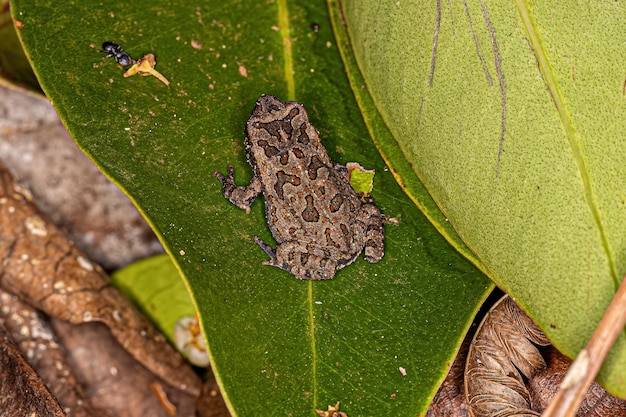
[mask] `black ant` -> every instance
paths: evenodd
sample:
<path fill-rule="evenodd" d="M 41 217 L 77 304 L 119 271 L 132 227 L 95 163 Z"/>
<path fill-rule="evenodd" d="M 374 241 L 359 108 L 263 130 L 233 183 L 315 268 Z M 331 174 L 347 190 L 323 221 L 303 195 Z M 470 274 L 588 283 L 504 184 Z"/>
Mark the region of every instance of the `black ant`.
<path fill-rule="evenodd" d="M 114 57 L 117 63 L 123 66 L 127 66 L 131 64 L 132 58 L 123 50 L 121 46 L 112 42 L 107 41 L 102 44 L 102 50 L 99 52 L 105 52 L 108 54 L 103 58 L 107 58 Z"/>

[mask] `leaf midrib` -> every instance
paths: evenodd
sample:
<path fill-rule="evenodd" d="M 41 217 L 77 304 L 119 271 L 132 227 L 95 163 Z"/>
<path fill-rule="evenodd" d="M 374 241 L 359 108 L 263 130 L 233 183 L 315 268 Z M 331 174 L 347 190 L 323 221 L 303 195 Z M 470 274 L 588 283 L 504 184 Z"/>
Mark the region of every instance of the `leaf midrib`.
<path fill-rule="evenodd" d="M 284 63 L 284 75 L 287 88 L 287 99 L 290 101 L 296 101 L 294 70 L 291 38 L 290 33 L 290 15 L 287 0 L 278 0 L 278 9 L 277 18 L 279 26 L 279 32 L 282 40 Z M 315 318 L 313 308 L 313 281 L 307 282 L 307 301 L 310 339 L 311 343 L 311 364 L 312 386 L 311 388 L 313 405 L 317 404 L 317 355 L 315 333 Z"/>
<path fill-rule="evenodd" d="M 295 100 L 295 83 L 294 74 L 293 57 L 291 45 L 290 26 L 289 22 L 290 16 L 289 9 L 287 5 L 287 0 L 278 0 L 278 13 L 277 17 L 279 26 L 279 31 L 282 41 L 284 52 L 284 65 L 285 79 L 287 86 L 287 97 L 289 101 Z"/>

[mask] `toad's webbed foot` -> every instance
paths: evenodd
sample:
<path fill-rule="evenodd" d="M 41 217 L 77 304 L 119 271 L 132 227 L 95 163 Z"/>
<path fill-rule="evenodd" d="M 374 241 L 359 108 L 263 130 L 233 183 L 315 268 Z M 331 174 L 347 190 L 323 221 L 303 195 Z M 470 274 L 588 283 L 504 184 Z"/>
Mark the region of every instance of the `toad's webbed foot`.
<path fill-rule="evenodd" d="M 237 186 L 234 182 L 234 169 L 232 165 L 229 165 L 228 170 L 228 177 L 224 177 L 221 173 L 215 171 L 213 175 L 219 179 L 222 184 L 222 191 L 225 198 L 238 207 L 244 209 L 248 214 L 250 211 L 250 206 L 262 190 L 261 180 L 255 175 L 248 186 Z"/>

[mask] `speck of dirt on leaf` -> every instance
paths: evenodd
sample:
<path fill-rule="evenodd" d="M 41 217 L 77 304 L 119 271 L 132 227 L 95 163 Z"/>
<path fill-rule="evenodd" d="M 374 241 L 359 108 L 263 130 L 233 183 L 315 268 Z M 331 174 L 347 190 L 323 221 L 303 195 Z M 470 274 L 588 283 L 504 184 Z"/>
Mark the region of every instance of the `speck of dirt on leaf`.
<path fill-rule="evenodd" d="M 122 318 L 121 314 L 118 310 L 114 310 L 112 313 L 113 318 L 117 321 L 120 322 L 122 321 Z"/>
<path fill-rule="evenodd" d="M 92 271 L 94 270 L 93 264 L 88 260 L 85 258 L 81 256 L 77 256 L 76 261 L 77 259 L 78 264 L 84 269 L 91 272 Z"/>
<path fill-rule="evenodd" d="M 17 184 L 14 188 L 15 192 L 22 196 L 25 199 L 30 202 L 34 201 L 32 195 L 28 189 L 23 188 L 18 185 Z"/>
<path fill-rule="evenodd" d="M 246 67 L 242 65 L 240 65 L 239 68 L 239 72 L 242 76 L 247 78 L 248 75 Z"/>
<path fill-rule="evenodd" d="M 24 223 L 27 229 L 32 235 L 37 236 L 43 237 L 47 236 L 47 231 L 46 226 L 44 221 L 41 217 L 37 216 L 33 216 L 27 218 Z"/>
<path fill-rule="evenodd" d="M 191 42 L 191 46 L 195 49 L 201 50 L 202 49 L 202 45 L 198 42 L 192 39 Z"/>

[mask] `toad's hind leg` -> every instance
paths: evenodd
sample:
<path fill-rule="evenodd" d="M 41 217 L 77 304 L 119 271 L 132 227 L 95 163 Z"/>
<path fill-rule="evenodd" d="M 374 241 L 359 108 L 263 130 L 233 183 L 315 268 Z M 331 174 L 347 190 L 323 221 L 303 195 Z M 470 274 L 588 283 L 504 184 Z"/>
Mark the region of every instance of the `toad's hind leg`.
<path fill-rule="evenodd" d="M 275 252 L 259 238 L 255 236 L 254 240 L 267 254 L 271 259 L 263 262 L 263 264 L 277 267 L 286 271 L 303 280 L 323 280 L 333 278 L 338 265 L 334 260 L 314 254 L 302 250 L 299 245 L 293 242 L 284 242 L 278 245 Z"/>
<path fill-rule="evenodd" d="M 250 211 L 250 206 L 262 190 L 262 185 L 260 179 L 255 175 L 248 186 L 237 186 L 234 182 L 233 174 L 234 170 L 233 166 L 229 164 L 228 171 L 228 177 L 224 177 L 220 172 L 214 172 L 214 176 L 218 178 L 222 184 L 222 191 L 225 198 L 238 207 L 244 209 L 248 214 Z"/>
<path fill-rule="evenodd" d="M 388 217 L 381 214 L 378 208 L 372 204 L 364 204 L 362 207 L 366 219 L 368 219 L 366 227 L 366 243 L 364 252 L 365 258 L 368 262 L 375 263 L 381 260 L 384 255 L 384 223 L 387 221 Z"/>

